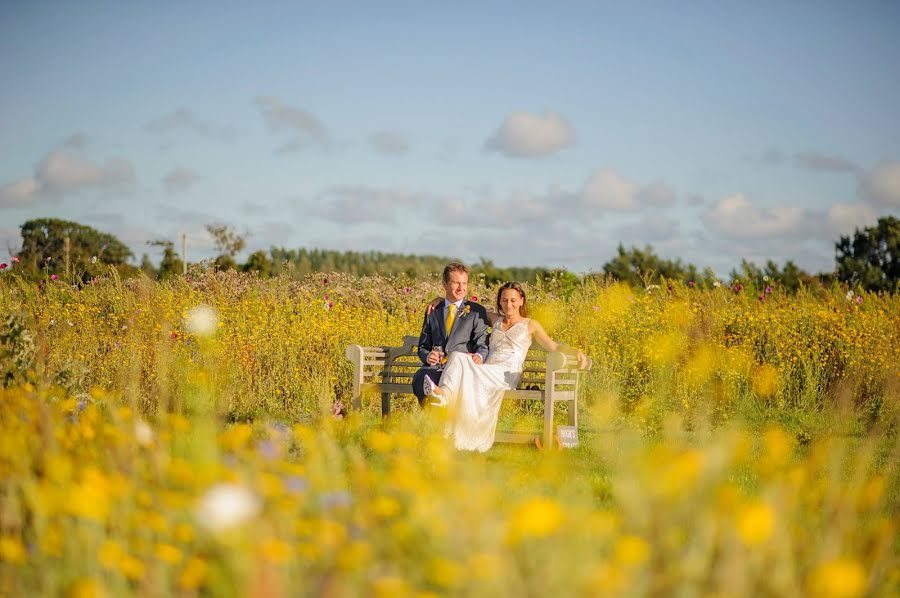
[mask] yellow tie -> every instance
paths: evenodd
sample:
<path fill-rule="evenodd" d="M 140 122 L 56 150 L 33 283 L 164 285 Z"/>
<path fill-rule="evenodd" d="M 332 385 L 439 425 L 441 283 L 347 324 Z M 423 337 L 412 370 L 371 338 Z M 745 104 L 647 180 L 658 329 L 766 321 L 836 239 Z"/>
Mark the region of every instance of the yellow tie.
<path fill-rule="evenodd" d="M 446 334 L 449 337 L 456 315 L 457 305 L 451 303 L 449 306 L 449 312 L 446 320 L 446 324 L 445 328 Z"/>

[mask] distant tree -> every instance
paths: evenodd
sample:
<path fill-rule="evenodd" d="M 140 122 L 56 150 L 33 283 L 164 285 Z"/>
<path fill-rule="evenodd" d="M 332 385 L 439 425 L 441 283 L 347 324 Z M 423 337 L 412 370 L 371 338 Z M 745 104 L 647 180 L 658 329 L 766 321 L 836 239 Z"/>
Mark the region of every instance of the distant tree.
<path fill-rule="evenodd" d="M 246 272 L 258 272 L 261 277 L 269 277 L 272 275 L 274 263 L 267 255 L 265 251 L 260 250 L 251 254 L 248 258 L 247 262 L 242 266 L 242 270 Z"/>
<path fill-rule="evenodd" d="M 165 279 L 183 274 L 183 262 L 175 251 L 173 242 L 168 240 L 156 240 L 148 242 L 151 245 L 163 248 L 163 255 L 157 273 L 159 279 Z"/>
<path fill-rule="evenodd" d="M 655 254 L 651 246 L 647 245 L 643 250 L 633 247 L 627 250 L 620 244 L 617 249 L 617 255 L 603 266 L 604 273 L 611 275 L 620 281 L 625 282 L 637 287 L 641 287 L 649 283 L 658 283 L 661 278 L 675 280 L 701 282 L 715 279 L 714 274 L 710 271 L 699 272 L 696 266 L 692 264 L 684 264 L 678 259 L 673 261 L 661 258 Z"/>
<path fill-rule="evenodd" d="M 239 253 L 245 248 L 246 244 L 245 235 L 241 235 L 232 230 L 228 225 L 207 224 L 206 229 L 212 237 L 217 250 L 219 254 L 215 259 L 215 263 L 218 269 L 237 269 L 237 264 L 234 258 Z"/>
<path fill-rule="evenodd" d="M 879 219 L 875 226 L 855 230 L 854 236 L 842 236 L 836 244 L 837 276 L 839 280 L 852 284 L 858 284 L 870 291 L 891 291 L 896 290 L 900 281 L 900 220 L 893 216 L 887 216 Z"/>
<path fill-rule="evenodd" d="M 739 270 L 733 269 L 731 273 L 731 279 L 740 279 L 751 284 L 757 289 L 761 290 L 768 286 L 777 284 L 787 291 L 795 292 L 803 285 L 809 285 L 815 282 L 816 278 L 797 266 L 793 261 L 788 260 L 781 269 L 774 261 L 769 260 L 763 269 L 743 259 Z"/>
<path fill-rule="evenodd" d="M 157 274 L 157 270 L 153 263 L 148 254 L 144 253 L 141 260 L 140 269 L 144 274 L 150 278 L 156 278 Z"/>
<path fill-rule="evenodd" d="M 19 256 L 21 270 L 34 278 L 44 272 L 60 275 L 67 274 L 86 280 L 101 273 L 104 265 L 111 265 L 119 269 L 124 275 L 134 269 L 126 263 L 133 255 L 130 249 L 114 236 L 75 222 L 51 218 L 29 220 L 21 226 L 22 246 Z"/>

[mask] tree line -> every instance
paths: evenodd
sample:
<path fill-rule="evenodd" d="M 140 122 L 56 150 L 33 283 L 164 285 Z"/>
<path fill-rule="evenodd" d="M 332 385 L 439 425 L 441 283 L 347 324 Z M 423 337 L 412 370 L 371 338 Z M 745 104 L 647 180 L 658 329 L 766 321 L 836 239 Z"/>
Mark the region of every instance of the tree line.
<path fill-rule="evenodd" d="M 124 277 L 144 274 L 152 278 L 165 279 L 182 274 L 185 267 L 171 240 L 156 240 L 149 243 L 163 252 L 157 266 L 145 252 L 138 265 L 133 265 L 134 253 L 114 236 L 75 222 L 46 218 L 26 221 L 21 227 L 21 249 L 10 264 L 0 264 L 0 269 L 14 268 L 21 276 L 36 280 L 65 276 L 67 280 L 86 282 L 112 266 Z M 300 278 L 315 272 L 341 272 L 357 275 L 406 275 L 416 278 L 439 272 L 453 258 L 445 256 L 401 254 L 372 251 L 366 252 L 276 247 L 251 253 L 242 264 L 236 257 L 246 246 L 246 237 L 227 226 L 210 224 L 206 227 L 214 242 L 218 256 L 204 265 L 220 269 L 253 272 L 262 277 L 281 276 Z M 831 273 L 809 274 L 789 259 L 782 267 L 771 261 L 761 266 L 745 261 L 730 273 L 730 278 L 752 284 L 758 289 L 777 284 L 788 290 L 796 290 L 802 286 L 839 281 L 873 291 L 896 291 L 900 282 L 900 219 L 886 215 L 873 226 L 856 230 L 853 235 L 843 236 L 835 243 L 835 270 Z M 700 270 L 693 264 L 662 258 L 656 254 L 651 246 L 626 248 L 619 244 L 616 255 L 602 266 L 601 274 L 637 286 L 660 284 L 663 280 L 681 281 L 692 286 L 712 286 L 720 281 L 711 269 Z M 524 267 L 500 267 L 483 258 L 471 268 L 490 284 L 508 280 L 536 281 L 552 278 L 572 282 L 578 278 L 565 270 Z"/>

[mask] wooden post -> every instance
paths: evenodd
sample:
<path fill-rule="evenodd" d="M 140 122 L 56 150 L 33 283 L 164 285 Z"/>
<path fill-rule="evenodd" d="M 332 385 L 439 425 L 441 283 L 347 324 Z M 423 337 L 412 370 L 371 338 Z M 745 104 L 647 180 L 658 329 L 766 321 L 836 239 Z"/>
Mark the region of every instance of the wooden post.
<path fill-rule="evenodd" d="M 364 348 L 358 345 L 349 345 L 345 351 L 346 358 L 351 361 L 353 368 L 353 386 L 351 402 L 353 409 L 357 410 L 361 410 L 361 386 L 363 382 L 363 370 Z"/>
<path fill-rule="evenodd" d="M 70 238 L 67 234 L 64 239 L 64 260 L 65 272 L 66 280 L 70 280 Z"/>
<path fill-rule="evenodd" d="M 187 245 L 186 234 L 182 233 L 182 253 L 183 271 L 183 275 L 187 275 L 187 268 L 186 249 Z"/>

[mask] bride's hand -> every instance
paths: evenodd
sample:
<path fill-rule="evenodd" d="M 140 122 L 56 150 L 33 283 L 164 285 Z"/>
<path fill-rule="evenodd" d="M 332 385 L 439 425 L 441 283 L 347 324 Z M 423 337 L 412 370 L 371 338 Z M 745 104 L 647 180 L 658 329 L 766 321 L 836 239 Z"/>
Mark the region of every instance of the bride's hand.
<path fill-rule="evenodd" d="M 430 315 L 444 299 L 441 297 L 435 297 L 426 307 L 426 315 Z"/>
<path fill-rule="evenodd" d="M 588 359 L 586 355 L 582 351 L 578 350 L 576 356 L 580 369 L 585 369 L 588 364 Z"/>

